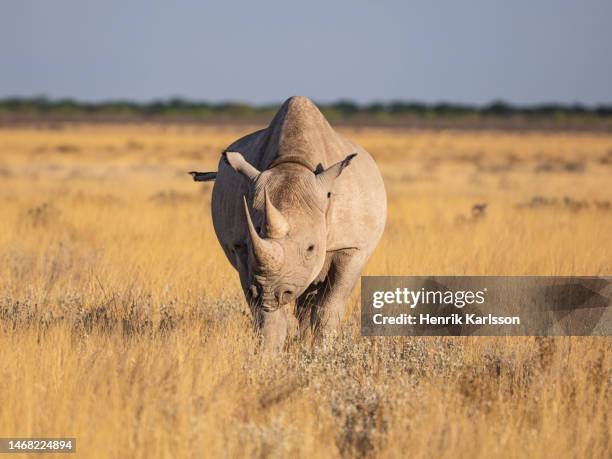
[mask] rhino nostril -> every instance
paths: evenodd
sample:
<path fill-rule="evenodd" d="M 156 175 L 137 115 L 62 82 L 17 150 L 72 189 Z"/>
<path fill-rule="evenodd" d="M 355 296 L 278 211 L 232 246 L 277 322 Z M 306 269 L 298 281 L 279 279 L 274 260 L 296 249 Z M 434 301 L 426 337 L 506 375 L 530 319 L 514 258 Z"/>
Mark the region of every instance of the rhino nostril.
<path fill-rule="evenodd" d="M 284 304 L 290 301 L 291 301 L 294 292 L 290 289 L 285 289 L 287 290 L 282 291 L 278 299 L 280 304 Z"/>

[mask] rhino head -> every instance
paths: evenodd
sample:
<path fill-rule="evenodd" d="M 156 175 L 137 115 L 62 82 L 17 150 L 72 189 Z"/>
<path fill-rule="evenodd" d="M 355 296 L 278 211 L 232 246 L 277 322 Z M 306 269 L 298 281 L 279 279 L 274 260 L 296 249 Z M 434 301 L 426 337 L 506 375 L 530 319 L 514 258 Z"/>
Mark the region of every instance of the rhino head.
<path fill-rule="evenodd" d="M 261 172 L 246 161 L 239 152 L 226 152 L 225 157 L 230 166 L 249 180 L 248 193 L 243 199 L 245 227 L 243 243 L 234 247 L 242 285 L 247 299 L 253 309 L 265 311 L 274 311 L 301 296 L 322 270 L 326 258 L 328 228 L 326 222 L 326 216 L 335 181 L 356 154 L 351 155 L 326 169 L 320 167 L 314 172 L 303 165 L 294 163 L 281 164 Z"/>

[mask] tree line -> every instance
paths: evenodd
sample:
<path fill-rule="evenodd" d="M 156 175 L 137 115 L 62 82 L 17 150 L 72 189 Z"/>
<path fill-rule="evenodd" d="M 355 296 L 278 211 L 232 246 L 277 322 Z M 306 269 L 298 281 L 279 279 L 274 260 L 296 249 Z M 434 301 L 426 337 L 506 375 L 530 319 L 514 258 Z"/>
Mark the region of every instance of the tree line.
<path fill-rule="evenodd" d="M 278 104 L 256 105 L 232 102 L 214 103 L 174 98 L 149 102 L 137 102 L 125 100 L 94 102 L 86 102 L 69 99 L 51 99 L 44 97 L 13 97 L 0 99 L 0 115 L 22 115 L 72 117 L 94 115 L 104 117 L 157 118 L 220 119 L 250 119 L 269 118 L 278 108 Z M 338 102 L 317 104 L 327 117 L 333 120 L 378 120 L 382 121 L 406 118 L 511 118 L 515 117 L 560 120 L 569 119 L 591 119 L 612 118 L 612 104 L 602 104 L 594 106 L 552 103 L 523 106 L 515 105 L 502 101 L 496 101 L 483 105 L 458 104 L 454 103 L 429 103 L 397 101 L 360 104 L 347 100 L 336 101 Z"/>

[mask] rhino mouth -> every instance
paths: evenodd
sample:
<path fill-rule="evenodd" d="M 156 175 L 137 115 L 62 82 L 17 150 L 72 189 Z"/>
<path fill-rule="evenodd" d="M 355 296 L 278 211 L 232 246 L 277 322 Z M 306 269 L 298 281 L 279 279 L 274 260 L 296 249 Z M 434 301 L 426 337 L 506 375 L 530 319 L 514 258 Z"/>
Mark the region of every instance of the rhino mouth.
<path fill-rule="evenodd" d="M 281 304 L 274 301 L 265 301 L 262 299 L 254 299 L 250 301 L 251 307 L 253 310 L 257 310 L 265 312 L 273 312 L 279 309 L 285 305 Z"/>
<path fill-rule="evenodd" d="M 297 298 L 295 286 L 291 285 L 286 285 L 281 289 L 274 292 L 263 292 L 261 288 L 254 285 L 252 285 L 245 293 L 246 298 L 252 310 L 258 310 L 266 312 L 273 312 L 289 304 Z"/>
<path fill-rule="evenodd" d="M 264 297 L 259 289 L 256 290 L 252 285 L 245 293 L 246 298 L 251 310 L 256 311 L 273 312 L 283 306 L 279 305 L 273 298 Z"/>
<path fill-rule="evenodd" d="M 290 303 L 290 301 L 283 301 L 279 300 L 273 295 L 269 297 L 262 297 L 258 305 L 259 309 L 260 309 L 266 312 L 272 312 L 277 310 Z"/>

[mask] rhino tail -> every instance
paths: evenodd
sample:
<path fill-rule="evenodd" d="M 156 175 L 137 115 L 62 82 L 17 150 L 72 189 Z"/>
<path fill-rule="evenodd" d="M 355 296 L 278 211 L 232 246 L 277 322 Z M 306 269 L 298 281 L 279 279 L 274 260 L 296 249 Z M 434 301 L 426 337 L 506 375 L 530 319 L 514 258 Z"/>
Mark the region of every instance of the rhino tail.
<path fill-rule="evenodd" d="M 192 171 L 188 173 L 192 176 L 194 181 L 201 182 L 213 181 L 216 179 L 217 173 L 218 172 L 200 172 Z"/>

